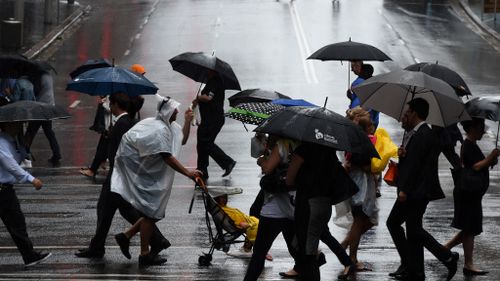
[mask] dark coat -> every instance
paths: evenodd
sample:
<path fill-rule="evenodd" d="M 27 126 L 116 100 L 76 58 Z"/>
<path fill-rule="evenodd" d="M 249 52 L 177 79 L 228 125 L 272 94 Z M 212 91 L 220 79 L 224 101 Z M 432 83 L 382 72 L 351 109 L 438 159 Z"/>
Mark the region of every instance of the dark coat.
<path fill-rule="evenodd" d="M 400 158 L 398 166 L 398 177 L 397 181 L 398 191 L 402 191 L 406 193 L 409 200 L 426 200 L 430 201 L 444 198 L 445 196 L 441 188 L 438 175 L 438 158 L 441 151 L 439 141 L 434 132 L 424 123 L 412 137 L 406 147 L 406 156 Z"/>

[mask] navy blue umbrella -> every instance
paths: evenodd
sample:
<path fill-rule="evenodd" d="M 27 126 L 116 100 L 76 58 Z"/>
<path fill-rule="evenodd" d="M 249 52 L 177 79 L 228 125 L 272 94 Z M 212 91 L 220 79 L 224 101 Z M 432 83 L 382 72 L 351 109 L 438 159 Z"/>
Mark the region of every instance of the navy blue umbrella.
<path fill-rule="evenodd" d="M 122 92 L 132 96 L 154 94 L 159 90 L 153 83 L 143 76 L 126 69 L 118 67 L 106 67 L 89 70 L 83 73 L 78 76 L 67 85 L 66 90 L 76 91 L 94 96 L 104 96 L 119 92 Z"/>

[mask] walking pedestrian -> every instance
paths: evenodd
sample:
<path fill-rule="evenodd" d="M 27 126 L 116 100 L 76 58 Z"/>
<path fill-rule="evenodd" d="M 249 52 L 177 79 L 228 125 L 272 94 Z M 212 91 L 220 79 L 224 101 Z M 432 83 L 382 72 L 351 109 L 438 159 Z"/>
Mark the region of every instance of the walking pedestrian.
<path fill-rule="evenodd" d="M 13 186 L 16 182 L 27 183 L 31 183 L 39 191 L 42 187 L 42 181 L 34 177 L 18 165 L 25 157 L 17 140 L 17 136 L 22 130 L 22 122 L 8 122 L 0 124 L 0 216 L 21 254 L 26 267 L 29 267 L 44 261 L 51 256 L 51 253 L 36 252 L 33 248 L 33 244 L 28 236 L 26 228 L 25 217 L 20 207 L 19 201 Z"/>
<path fill-rule="evenodd" d="M 105 242 L 115 213 L 118 208 L 120 213 L 129 223 L 134 224 L 140 219 L 141 215 L 127 202 L 116 193 L 111 192 L 111 176 L 114 169 L 115 157 L 123 135 L 133 126 L 133 122 L 130 118 L 127 112 L 129 107 L 130 99 L 128 95 L 124 93 L 116 93 L 109 96 L 111 113 L 113 114 L 114 120 L 112 128 L 107 140 L 108 145 L 107 150 L 107 157 L 110 162 L 110 170 L 103 184 L 97 205 L 97 221 L 96 230 L 88 248 L 82 249 L 75 253 L 76 257 L 89 258 L 103 258 L 105 251 Z M 157 228 L 154 228 L 153 235 L 151 241 L 152 251 L 154 255 L 169 247 L 170 243 L 161 233 Z"/>
<path fill-rule="evenodd" d="M 130 239 L 139 231 L 141 238 L 141 249 L 139 257 L 139 265 L 143 266 L 163 264 L 167 260 L 153 254 L 149 247 L 152 233 L 156 222 L 165 217 L 165 211 L 171 192 L 174 176 L 176 171 L 191 179 L 203 175 L 199 170 L 187 170 L 177 159 L 182 144 L 187 140 L 184 132 L 189 129 L 189 120 L 185 120 L 184 128 L 175 122 L 178 111 L 179 103 L 170 98 L 163 98 L 158 105 L 158 113 L 156 118 L 148 118 L 141 121 L 125 134 L 116 154 L 115 165 L 111 179 L 111 191 L 128 202 L 141 214 L 141 218 L 130 228 L 125 232 L 114 236 L 122 252 L 127 258 L 131 257 L 129 250 Z"/>
<path fill-rule="evenodd" d="M 453 191 L 454 201 L 454 217 L 451 226 L 460 230 L 450 241 L 445 244 L 446 249 L 451 249 L 459 244 L 463 244 L 464 254 L 464 263 L 463 272 L 464 276 L 484 275 L 489 272 L 481 270 L 474 264 L 473 255 L 475 236 L 479 235 L 482 231 L 482 221 L 483 217 L 482 208 L 482 199 L 489 185 L 489 168 L 497 164 L 500 154 L 500 150 L 495 148 L 485 157 L 476 142 L 481 139 L 485 132 L 485 128 L 484 119 L 475 118 L 461 122 L 466 134 L 466 138 L 461 149 L 461 162 L 465 169 L 472 169 L 482 178 L 483 186 L 470 186 L 468 191 L 456 186 Z"/>
<path fill-rule="evenodd" d="M 294 152 L 290 165 L 287 171 L 286 182 L 287 186 L 296 186 L 297 190 L 296 194 L 294 219 L 299 251 L 298 260 L 300 271 L 301 279 L 311 281 L 320 280 L 320 272 L 316 257 L 319 242 L 322 235 L 327 229 L 327 225 L 332 213 L 332 201 L 330 188 L 333 181 L 343 169 L 337 157 L 335 149 L 311 143 L 301 143 Z M 335 253 L 345 268 L 339 279 L 346 279 L 355 272 L 355 268 L 346 252 L 340 245 L 336 239 L 332 236 L 335 246 Z M 344 186 L 335 186 L 340 192 Z M 336 174 L 332 174 L 334 170 Z"/>
<path fill-rule="evenodd" d="M 444 264 L 448 270 L 447 281 L 455 275 L 457 269 L 458 253 L 452 252 L 435 240 L 433 236 L 426 231 L 422 225 L 423 216 L 430 201 L 441 199 L 445 197 L 440 185 L 438 175 L 438 159 L 440 152 L 438 140 L 430 128 L 425 122 L 429 111 L 429 104 L 423 99 L 417 98 L 410 101 L 404 113 L 403 126 L 406 130 L 402 145 L 397 152 L 399 157 L 397 187 L 398 196 L 387 220 L 387 225 L 401 260 L 401 265 L 396 271 L 389 274 L 399 280 L 425 280 L 423 248 L 426 248 Z M 402 224 L 406 222 L 406 237 Z"/>
<path fill-rule="evenodd" d="M 54 166 L 60 165 L 61 154 L 58 142 L 52 127 L 52 123 L 51 119 L 46 121 L 29 121 L 24 138 L 29 153 L 33 141 L 40 127 L 42 127 L 44 133 L 49 143 L 53 155 L 47 161 Z M 50 70 L 43 68 L 41 68 L 37 74 L 32 78 L 34 82 L 33 84 L 35 97 L 37 101 L 53 105 L 55 105 L 53 82 L 53 78 Z"/>
<path fill-rule="evenodd" d="M 203 172 L 203 177 L 206 181 L 209 177 L 208 171 L 209 161 L 210 156 L 221 168 L 225 170 L 222 177 L 228 176 L 232 171 L 236 163 L 233 159 L 226 154 L 215 142 L 216 138 L 225 123 L 224 108 L 223 110 L 225 96 L 223 83 L 219 75 L 214 71 L 209 71 L 206 85 L 199 95 L 192 101 L 193 107 L 199 106 L 199 110 L 201 118 L 201 122 L 197 131 L 197 151 L 198 155 L 197 164 L 197 169 Z"/>

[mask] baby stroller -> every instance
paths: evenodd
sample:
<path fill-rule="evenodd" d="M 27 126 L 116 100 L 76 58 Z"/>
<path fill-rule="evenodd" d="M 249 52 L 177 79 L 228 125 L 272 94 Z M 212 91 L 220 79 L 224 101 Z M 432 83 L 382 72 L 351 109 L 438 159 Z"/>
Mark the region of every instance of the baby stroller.
<path fill-rule="evenodd" d="M 205 253 L 199 257 L 198 262 L 200 266 L 209 266 L 212 260 L 212 256 L 215 249 L 220 250 L 227 253 L 231 244 L 242 243 L 246 240 L 236 240 L 241 236 L 246 237 L 244 229 L 237 228 L 233 221 L 221 208 L 209 193 L 207 188 L 201 178 L 197 178 L 196 180 L 195 191 L 198 187 L 202 192 L 202 196 L 205 208 L 205 217 L 207 228 L 208 228 L 209 238 L 211 245 L 209 252 Z M 215 236 L 214 234 L 211 221 L 213 221 L 216 231 Z M 191 202 L 190 211 L 193 203 L 193 199 Z"/>

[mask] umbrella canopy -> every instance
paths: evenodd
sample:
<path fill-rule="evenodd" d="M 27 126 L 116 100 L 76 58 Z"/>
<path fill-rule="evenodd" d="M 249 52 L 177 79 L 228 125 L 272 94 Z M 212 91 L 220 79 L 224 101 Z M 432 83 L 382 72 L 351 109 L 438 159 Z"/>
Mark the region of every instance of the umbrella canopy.
<path fill-rule="evenodd" d="M 228 98 L 230 106 L 234 107 L 241 103 L 258 102 L 267 102 L 279 99 L 289 99 L 291 98 L 275 91 L 257 88 L 255 89 L 249 89 L 241 91 Z"/>
<path fill-rule="evenodd" d="M 332 44 L 325 46 L 318 50 L 308 57 L 308 59 L 316 59 L 324 61 L 328 60 L 349 61 L 357 60 L 368 61 L 382 61 L 391 60 L 391 58 L 377 48 L 373 46 L 367 44 L 355 42 L 349 39 L 349 41 L 341 42 Z"/>
<path fill-rule="evenodd" d="M 405 70 L 414 71 L 420 71 L 425 73 L 435 78 L 440 79 L 449 84 L 455 91 L 458 96 L 472 95 L 468 87 L 463 79 L 459 74 L 445 66 L 434 63 L 430 63 L 424 62 L 411 65 L 405 68 Z"/>
<path fill-rule="evenodd" d="M 470 118 L 465 109 L 463 102 L 449 85 L 441 80 L 432 77 L 422 72 L 418 72 L 403 70 L 399 70 L 372 77 L 353 89 L 353 90 L 361 101 L 361 106 L 382 112 L 400 121 L 406 105 L 411 100 L 418 97 L 426 100 L 429 104 L 429 114 L 426 122 L 433 125 L 444 127 Z"/>
<path fill-rule="evenodd" d="M 151 82 L 143 76 L 126 69 L 118 67 L 105 67 L 103 68 L 92 69 L 81 74 L 74 79 L 74 80 L 67 84 L 66 90 L 81 92 L 94 96 L 104 96 L 119 92 L 123 92 L 131 96 L 155 94 L 159 89 Z"/>
<path fill-rule="evenodd" d="M 475 117 L 486 119 L 494 121 L 500 121 L 500 97 L 494 96 L 496 97 L 490 96 L 486 97 L 476 97 L 472 99 L 465 103 L 465 107 L 470 116 Z"/>
<path fill-rule="evenodd" d="M 252 103 L 245 103 L 239 104 L 235 107 L 230 109 L 226 114 L 226 118 L 227 117 L 240 121 L 246 124 L 258 125 L 275 113 L 281 111 L 284 107 L 284 106 L 267 102 L 254 102 Z"/>
<path fill-rule="evenodd" d="M 365 132 L 356 124 L 344 117 L 334 112 L 323 107 L 305 107 L 297 106 L 295 107 L 288 107 L 270 117 L 257 127 L 254 131 L 264 133 L 274 134 L 280 136 L 304 142 L 314 143 L 334 148 L 338 150 L 364 154 L 373 157 L 380 157 Z"/>
<path fill-rule="evenodd" d="M 272 101 L 273 104 L 277 104 L 285 106 L 318 106 L 302 99 L 278 99 Z"/>
<path fill-rule="evenodd" d="M 174 70 L 200 83 L 206 83 L 208 78 L 208 71 L 215 71 L 219 75 L 223 82 L 224 88 L 227 89 L 241 90 L 241 88 L 238 80 L 230 65 L 215 56 L 200 52 L 195 53 L 193 52 L 186 52 L 174 57 L 169 60 Z"/>
<path fill-rule="evenodd" d="M 79 75 L 89 70 L 97 68 L 111 67 L 114 65 L 107 60 L 107 59 L 102 58 L 100 59 L 92 59 L 88 60 L 83 64 L 79 66 L 75 69 L 69 74 L 72 80 L 73 79 L 74 79 Z"/>
<path fill-rule="evenodd" d="M 48 104 L 39 102 L 23 100 L 8 104 L 0 107 L 0 122 L 9 122 L 32 121 L 45 121 L 49 120 L 62 119 L 71 117 L 71 115 L 67 112 L 61 106 L 53 105 Z"/>
<path fill-rule="evenodd" d="M 39 72 L 40 72 L 40 65 L 34 61 L 30 60 L 25 57 L 21 55 L 0 55 L 0 78 L 7 78 L 16 79 L 22 76 L 31 76 Z"/>

